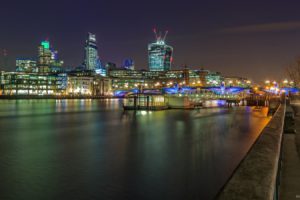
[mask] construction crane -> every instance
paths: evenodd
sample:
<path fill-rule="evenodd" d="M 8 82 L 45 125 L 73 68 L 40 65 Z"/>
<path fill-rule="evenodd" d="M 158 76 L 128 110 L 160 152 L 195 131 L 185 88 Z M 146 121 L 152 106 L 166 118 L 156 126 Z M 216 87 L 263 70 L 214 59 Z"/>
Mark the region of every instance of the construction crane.
<path fill-rule="evenodd" d="M 164 43 L 168 33 L 168 29 L 167 32 L 166 30 L 164 35 L 162 38 L 162 33 L 160 32 L 158 33 L 155 27 L 153 30 L 153 31 L 157 42 L 162 43 Z"/>

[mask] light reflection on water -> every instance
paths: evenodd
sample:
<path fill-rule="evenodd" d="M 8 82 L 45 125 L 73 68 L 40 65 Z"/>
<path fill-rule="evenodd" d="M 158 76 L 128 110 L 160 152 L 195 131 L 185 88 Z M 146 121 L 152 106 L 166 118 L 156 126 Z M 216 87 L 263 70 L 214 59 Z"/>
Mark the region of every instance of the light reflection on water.
<path fill-rule="evenodd" d="M 254 112 L 250 107 L 228 108 L 217 108 L 198 110 L 136 111 L 125 111 L 121 110 L 122 100 L 12 100 L 0 102 L 0 126 L 1 130 L 0 139 L 0 199 L 201 199 L 212 199 L 255 140 L 265 125 L 270 120 L 266 116 L 266 111 Z"/>

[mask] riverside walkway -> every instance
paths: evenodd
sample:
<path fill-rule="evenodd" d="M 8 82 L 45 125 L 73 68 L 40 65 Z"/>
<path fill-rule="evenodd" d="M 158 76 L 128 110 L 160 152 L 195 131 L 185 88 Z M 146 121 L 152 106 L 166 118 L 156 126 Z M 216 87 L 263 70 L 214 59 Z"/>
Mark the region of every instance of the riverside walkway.
<path fill-rule="evenodd" d="M 254 144 L 251 149 L 235 171 L 232 176 L 217 197 L 220 200 L 258 200 L 266 200 L 277 199 L 278 190 L 277 185 L 278 165 L 280 157 L 285 112 L 286 108 L 285 104 L 281 104 L 268 125 L 266 126 L 257 140 Z"/>
<path fill-rule="evenodd" d="M 281 105 L 270 122 L 263 131 L 261 135 L 248 154 L 234 173 L 229 181 L 224 187 L 216 199 L 223 200 L 243 199 L 272 200 L 300 200 L 300 99 L 291 102 L 291 106 L 287 105 L 288 106 Z M 294 125 L 290 122 L 291 116 L 294 117 Z M 283 122 L 286 126 L 283 130 Z"/>
<path fill-rule="evenodd" d="M 296 134 L 284 134 L 283 138 L 282 161 L 281 183 L 280 184 L 280 200 L 287 200 L 300 199 L 300 112 L 299 114 L 300 108 L 300 101 L 296 101 L 298 102 L 292 103 L 292 106 L 296 112 L 295 113 L 295 123 L 294 127 L 296 130 Z"/>

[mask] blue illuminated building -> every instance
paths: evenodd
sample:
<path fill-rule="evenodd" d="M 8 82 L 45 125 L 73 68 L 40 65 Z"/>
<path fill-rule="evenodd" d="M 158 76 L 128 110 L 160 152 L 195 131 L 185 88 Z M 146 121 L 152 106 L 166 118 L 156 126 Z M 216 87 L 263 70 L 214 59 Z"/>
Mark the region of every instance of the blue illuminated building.
<path fill-rule="evenodd" d="M 125 59 L 123 64 L 123 68 L 129 70 L 134 70 L 134 61 L 130 58 L 126 59 Z"/>

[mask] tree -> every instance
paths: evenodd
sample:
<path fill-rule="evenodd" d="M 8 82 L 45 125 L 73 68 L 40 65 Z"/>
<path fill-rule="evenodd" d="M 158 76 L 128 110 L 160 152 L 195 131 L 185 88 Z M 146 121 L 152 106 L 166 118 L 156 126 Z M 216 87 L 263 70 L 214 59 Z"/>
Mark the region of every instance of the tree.
<path fill-rule="evenodd" d="M 293 82 L 294 80 L 295 86 L 300 86 L 300 57 L 297 57 L 294 62 L 294 63 L 291 64 L 286 67 L 286 72 L 289 77 Z"/>

